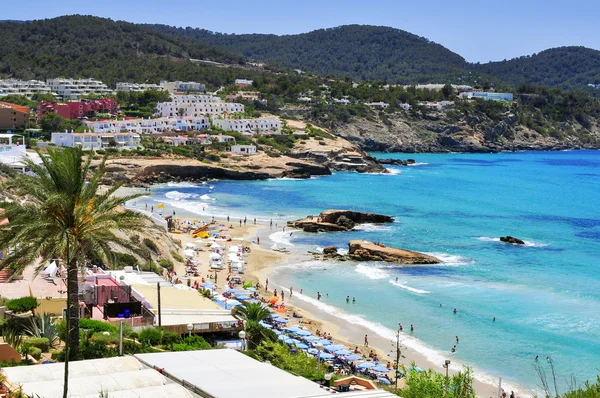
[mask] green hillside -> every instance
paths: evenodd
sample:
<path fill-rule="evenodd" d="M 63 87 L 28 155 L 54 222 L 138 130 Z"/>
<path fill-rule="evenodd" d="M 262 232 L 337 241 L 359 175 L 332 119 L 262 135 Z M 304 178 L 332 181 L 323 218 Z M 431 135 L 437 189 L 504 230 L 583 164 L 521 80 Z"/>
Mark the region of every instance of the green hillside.
<path fill-rule="evenodd" d="M 303 34 L 282 36 L 261 34 L 231 35 L 210 32 L 202 29 L 179 28 L 162 25 L 147 25 L 157 31 L 194 39 L 213 44 L 240 53 L 246 57 L 312 72 L 324 76 L 330 74 L 362 80 L 379 80 L 405 83 L 456 80 L 465 74 L 466 63 L 463 58 L 440 45 L 423 38 L 404 31 L 388 27 L 361 25 L 349 25 L 326 29 L 322 29 Z"/>
<path fill-rule="evenodd" d="M 76 15 L 26 22 L 4 22 L 0 24 L 0 77 L 11 77 L 24 79 L 45 79 L 55 77 L 92 77 L 100 79 L 109 84 L 113 84 L 119 80 L 144 82 L 170 78 L 187 79 L 198 78 L 204 69 L 189 62 L 188 57 L 236 64 L 243 63 L 243 56 L 199 41 L 149 30 L 141 25 L 89 16 L 80 16 Z"/>

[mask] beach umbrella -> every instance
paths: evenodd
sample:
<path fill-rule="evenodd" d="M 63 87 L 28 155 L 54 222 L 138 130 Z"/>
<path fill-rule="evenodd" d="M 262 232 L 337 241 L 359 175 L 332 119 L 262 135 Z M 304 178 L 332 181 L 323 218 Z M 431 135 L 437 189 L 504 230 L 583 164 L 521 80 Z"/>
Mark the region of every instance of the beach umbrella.
<path fill-rule="evenodd" d="M 304 330 L 301 329 L 295 332 L 295 334 L 299 336 L 309 336 L 312 334 L 308 331 Z"/>
<path fill-rule="evenodd" d="M 283 329 L 287 332 L 294 333 L 300 330 L 297 326 L 293 326 L 291 327 L 287 327 Z"/>
<path fill-rule="evenodd" d="M 278 300 L 279 302 L 279 297 L 273 296 L 275 297 L 272 297 L 269 301 L 270 304 L 275 304 Z"/>
<path fill-rule="evenodd" d="M 296 344 L 300 344 L 301 342 L 299 340 L 292 338 L 289 341 L 289 343 Z"/>
<path fill-rule="evenodd" d="M 268 329 L 272 329 L 274 327 L 271 325 L 267 324 L 262 321 L 260 321 L 259 324 L 264 327 Z"/>
<path fill-rule="evenodd" d="M 222 260 L 222 258 L 220 254 L 216 253 L 211 253 L 210 255 L 210 259 L 213 260 Z M 189 250 L 192 252 L 193 254 L 193 250 Z M 185 254 L 185 251 L 184 252 Z"/>
<path fill-rule="evenodd" d="M 332 352 L 344 349 L 344 347 L 340 345 L 330 345 L 324 348 L 328 352 Z"/>
<path fill-rule="evenodd" d="M 289 321 L 285 319 L 280 317 L 276 317 L 278 318 L 273 318 L 273 321 L 277 323 L 281 323 L 284 324 L 288 322 Z"/>
<path fill-rule="evenodd" d="M 391 385 L 391 381 L 383 377 L 378 377 L 377 380 L 381 383 L 385 385 Z"/>
<path fill-rule="evenodd" d="M 287 336 L 282 334 L 278 336 L 278 340 L 280 340 L 284 342 L 284 343 L 288 343 L 292 340 Z"/>
<path fill-rule="evenodd" d="M 244 294 L 237 294 L 239 295 L 235 295 L 236 299 L 241 300 L 248 300 L 251 298 L 248 295 Z"/>
<path fill-rule="evenodd" d="M 193 243 L 187 243 L 186 242 L 185 247 L 188 248 L 192 249 L 196 247 L 197 246 Z"/>
<path fill-rule="evenodd" d="M 316 336 L 310 335 L 303 338 L 304 341 L 308 341 L 310 342 L 320 340 L 320 338 Z"/>
<path fill-rule="evenodd" d="M 208 289 L 214 289 L 217 287 L 211 282 L 204 282 L 206 283 L 201 283 L 200 286 L 201 287 Z"/>
<path fill-rule="evenodd" d="M 317 343 L 319 343 L 324 346 L 328 346 L 332 344 L 332 342 L 326 339 L 321 339 L 323 340 L 318 340 Z"/>
<path fill-rule="evenodd" d="M 283 334 L 282 333 L 281 331 L 276 329 L 272 329 L 272 330 L 275 334 L 279 336 Z"/>
<path fill-rule="evenodd" d="M 229 307 L 239 306 L 243 304 L 242 303 L 238 301 L 233 299 L 230 299 L 226 301 L 226 305 Z"/>
<path fill-rule="evenodd" d="M 361 355 L 355 354 L 350 355 L 346 356 L 346 360 L 351 361 L 359 360 L 363 358 Z"/>
<path fill-rule="evenodd" d="M 337 356 L 343 356 L 351 354 L 353 352 L 343 349 L 341 350 L 336 351 L 333 353 Z"/>
<path fill-rule="evenodd" d="M 303 349 L 303 350 L 308 348 L 308 345 L 307 345 L 303 343 L 296 343 L 295 346 L 299 349 Z"/>
<path fill-rule="evenodd" d="M 333 359 L 336 357 L 333 355 L 325 352 L 321 352 L 318 357 L 323 360 L 328 360 Z"/>
<path fill-rule="evenodd" d="M 185 251 L 184 249 L 184 255 L 187 257 L 194 257 L 195 253 L 194 250 L 190 249 L 186 249 Z"/>
<path fill-rule="evenodd" d="M 252 287 L 247 287 L 244 289 L 250 292 L 256 292 L 256 288 Z"/>
<path fill-rule="evenodd" d="M 370 362 L 364 362 L 359 364 L 355 367 L 358 369 L 368 369 L 372 368 L 376 366 L 374 363 Z"/>
<path fill-rule="evenodd" d="M 318 350 L 315 348 L 310 348 L 306 351 L 310 354 L 316 355 L 318 354 Z"/>
<path fill-rule="evenodd" d="M 378 365 L 373 367 L 372 366 L 371 370 L 376 372 L 385 373 L 389 372 L 391 370 L 389 369 L 383 365 Z"/>

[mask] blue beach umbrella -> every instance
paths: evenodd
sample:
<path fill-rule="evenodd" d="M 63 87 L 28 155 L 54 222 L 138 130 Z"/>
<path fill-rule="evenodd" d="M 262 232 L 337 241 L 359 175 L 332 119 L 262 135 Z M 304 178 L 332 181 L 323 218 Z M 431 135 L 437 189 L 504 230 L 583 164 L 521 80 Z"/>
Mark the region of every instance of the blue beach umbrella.
<path fill-rule="evenodd" d="M 298 343 L 294 345 L 296 346 L 296 347 L 300 349 L 308 349 L 308 345 L 303 343 Z"/>
<path fill-rule="evenodd" d="M 316 343 L 322 344 L 323 346 L 327 346 L 332 344 L 331 341 L 324 339 L 320 340 L 319 339 Z"/>
<path fill-rule="evenodd" d="M 391 381 L 383 377 L 378 377 L 377 381 L 378 380 L 381 383 L 385 385 L 391 385 Z"/>
<path fill-rule="evenodd" d="M 282 332 L 276 329 L 271 330 L 277 335 L 279 336 L 282 335 Z"/>
<path fill-rule="evenodd" d="M 333 355 L 328 353 L 322 352 L 319 354 L 319 358 L 323 360 L 328 360 L 333 359 L 336 357 Z"/>
<path fill-rule="evenodd" d="M 316 336 L 310 335 L 303 338 L 304 341 L 308 341 L 310 342 L 320 340 L 320 338 Z"/>
<path fill-rule="evenodd" d="M 419 367 L 415 367 L 408 369 L 411 370 L 418 372 L 418 373 L 425 372 L 425 370 Z"/>
<path fill-rule="evenodd" d="M 299 336 L 309 336 L 312 334 L 308 331 L 304 330 L 301 329 L 295 332 L 295 334 Z"/>
<path fill-rule="evenodd" d="M 325 351 L 330 352 L 334 352 L 346 348 L 340 345 L 330 345 L 326 347 L 325 346 Z"/>
<path fill-rule="evenodd" d="M 262 321 L 260 321 L 259 324 L 260 325 L 268 329 L 272 329 L 274 327 L 271 325 L 267 324 Z"/>
<path fill-rule="evenodd" d="M 369 369 L 375 367 L 375 364 L 371 362 L 364 362 L 359 364 L 355 367 L 358 369 Z"/>
<path fill-rule="evenodd" d="M 343 356 L 351 354 L 353 352 L 343 349 L 342 350 L 338 350 L 333 353 L 338 356 Z"/>
<path fill-rule="evenodd" d="M 358 360 L 363 358 L 362 356 L 357 354 L 352 354 L 354 355 L 350 355 L 346 356 L 346 360 L 351 361 L 353 361 Z"/>
<path fill-rule="evenodd" d="M 316 355 L 318 354 L 318 350 L 315 348 L 310 348 L 306 351 L 310 354 Z"/>
<path fill-rule="evenodd" d="M 272 318 L 274 322 L 284 324 L 288 322 L 289 321 L 283 318 L 277 317 L 276 318 Z"/>
<path fill-rule="evenodd" d="M 386 373 L 390 371 L 388 368 L 382 365 L 378 365 L 371 368 L 372 371 L 383 373 Z"/>
<path fill-rule="evenodd" d="M 290 327 L 287 327 L 283 329 L 287 332 L 294 333 L 300 330 L 298 327 L 294 326 Z"/>

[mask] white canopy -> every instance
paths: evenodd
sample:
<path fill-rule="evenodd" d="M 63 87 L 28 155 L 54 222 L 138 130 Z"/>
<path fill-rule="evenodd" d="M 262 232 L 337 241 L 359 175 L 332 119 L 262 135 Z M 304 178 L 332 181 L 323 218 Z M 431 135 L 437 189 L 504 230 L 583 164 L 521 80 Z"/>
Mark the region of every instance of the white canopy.
<path fill-rule="evenodd" d="M 211 253 L 210 255 L 210 259 L 213 260 L 222 260 L 222 258 L 220 254 L 216 253 Z"/>
<path fill-rule="evenodd" d="M 45 274 L 50 275 L 54 275 L 58 269 L 58 267 L 55 261 L 52 261 L 46 268 L 43 272 Z"/>
<path fill-rule="evenodd" d="M 221 248 L 221 247 L 218 243 L 214 242 L 213 242 L 211 246 L 211 248 Z"/>
<path fill-rule="evenodd" d="M 194 250 L 190 249 L 186 249 L 185 251 L 184 249 L 184 255 L 187 257 L 194 257 L 195 253 Z"/>
<path fill-rule="evenodd" d="M 186 243 L 185 246 L 187 248 L 192 248 L 192 249 L 196 247 L 197 246 L 193 243 Z"/>

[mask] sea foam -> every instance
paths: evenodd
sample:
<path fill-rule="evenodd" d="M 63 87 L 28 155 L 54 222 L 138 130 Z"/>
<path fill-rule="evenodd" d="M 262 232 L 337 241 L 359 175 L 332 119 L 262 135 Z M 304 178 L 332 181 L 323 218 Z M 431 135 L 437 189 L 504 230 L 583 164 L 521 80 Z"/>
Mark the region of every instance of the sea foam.
<path fill-rule="evenodd" d="M 389 283 L 393 285 L 416 294 L 429 294 L 430 292 L 425 290 L 414 288 L 406 285 L 400 282 L 396 282 L 395 280 L 389 280 Z"/>
<path fill-rule="evenodd" d="M 170 191 L 166 193 L 165 192 L 165 197 L 169 198 L 169 199 L 178 201 L 183 200 L 195 198 L 199 197 L 198 196 L 197 194 L 180 192 L 175 190 L 176 191 Z"/>

